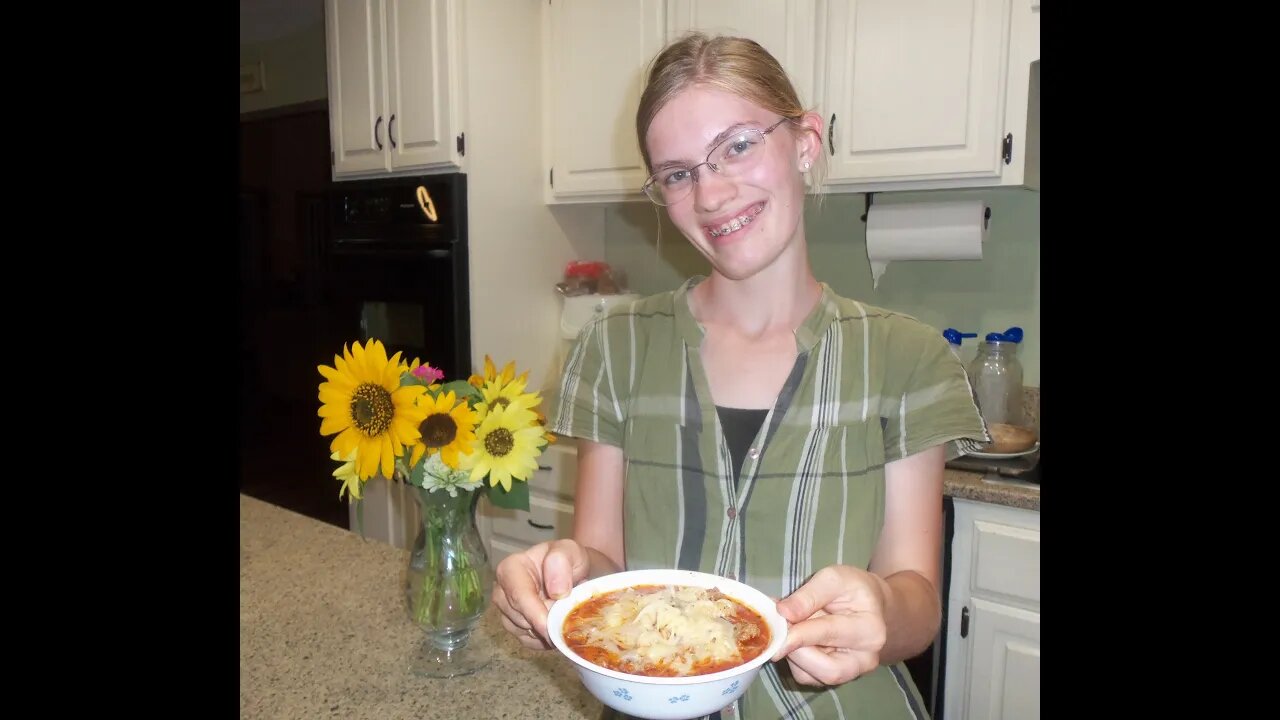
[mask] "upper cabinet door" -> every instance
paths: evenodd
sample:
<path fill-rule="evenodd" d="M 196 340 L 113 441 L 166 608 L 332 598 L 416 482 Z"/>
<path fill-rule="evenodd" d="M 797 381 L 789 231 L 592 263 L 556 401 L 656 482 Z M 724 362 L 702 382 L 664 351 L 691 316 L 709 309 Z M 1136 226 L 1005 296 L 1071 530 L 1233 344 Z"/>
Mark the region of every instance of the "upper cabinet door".
<path fill-rule="evenodd" d="M 326 0 L 327 58 L 332 150 L 335 173 L 363 172 L 389 169 L 388 156 L 385 150 L 388 139 L 388 121 L 383 86 L 382 5 L 380 0 Z"/>
<path fill-rule="evenodd" d="M 779 61 L 793 82 L 802 106 L 807 110 L 812 109 L 817 99 L 815 93 L 815 14 L 816 0 L 778 0 L 767 2 L 756 0 L 668 0 L 668 40 L 674 40 L 687 31 L 696 30 L 712 35 L 735 35 L 755 40 Z"/>
<path fill-rule="evenodd" d="M 455 25 L 451 16 L 451 4 L 446 0 L 387 0 L 387 87 L 389 111 L 387 141 L 390 145 L 392 169 L 449 163 L 455 159 L 457 125 L 453 116 L 456 69 L 452 65 L 450 44 L 456 41 L 450 31 Z"/>
<path fill-rule="evenodd" d="M 999 177 L 1002 163 L 1004 92 L 1009 42 L 1010 0 L 828 0 L 827 41 L 824 92 L 831 180 L 860 182 Z"/>
<path fill-rule="evenodd" d="M 562 202 L 587 197 L 593 199 L 643 199 L 640 189 L 649 174 L 639 152 L 635 130 L 635 115 L 643 85 L 646 66 L 663 44 L 664 8 L 663 0 L 551 0 L 547 27 L 545 81 L 547 104 L 545 118 L 547 135 L 549 200 Z"/>

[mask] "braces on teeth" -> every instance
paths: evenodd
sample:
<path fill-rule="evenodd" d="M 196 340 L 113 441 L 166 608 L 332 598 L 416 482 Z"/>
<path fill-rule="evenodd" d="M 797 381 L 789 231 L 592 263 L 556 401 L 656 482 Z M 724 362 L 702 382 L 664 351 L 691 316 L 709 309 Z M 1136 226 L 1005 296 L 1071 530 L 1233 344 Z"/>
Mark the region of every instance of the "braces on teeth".
<path fill-rule="evenodd" d="M 714 238 L 721 236 L 740 229 L 744 226 L 750 224 L 755 215 L 759 213 L 761 209 L 756 209 L 750 214 L 733 218 L 730 222 L 717 229 L 710 230 L 710 236 Z"/>

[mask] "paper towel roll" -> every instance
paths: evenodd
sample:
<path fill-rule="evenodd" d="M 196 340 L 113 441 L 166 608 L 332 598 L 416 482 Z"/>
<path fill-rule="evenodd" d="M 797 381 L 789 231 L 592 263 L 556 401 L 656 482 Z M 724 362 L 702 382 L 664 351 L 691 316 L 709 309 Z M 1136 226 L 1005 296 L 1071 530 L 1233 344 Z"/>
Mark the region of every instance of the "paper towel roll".
<path fill-rule="evenodd" d="M 890 261 L 913 260 L 978 260 L 982 258 L 982 244 L 986 235 L 985 205 L 981 200 L 948 202 L 872 204 L 867 215 L 866 243 L 875 288 Z"/>

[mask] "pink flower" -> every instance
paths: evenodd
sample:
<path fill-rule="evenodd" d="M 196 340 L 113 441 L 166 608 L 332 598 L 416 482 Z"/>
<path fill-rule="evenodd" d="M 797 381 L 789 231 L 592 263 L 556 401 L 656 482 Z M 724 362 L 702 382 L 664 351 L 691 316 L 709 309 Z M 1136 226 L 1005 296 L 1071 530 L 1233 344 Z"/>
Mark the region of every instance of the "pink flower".
<path fill-rule="evenodd" d="M 411 371 L 414 376 L 420 379 L 425 379 L 431 382 L 437 382 L 443 379 L 444 373 L 440 369 L 432 367 L 424 363 Z"/>

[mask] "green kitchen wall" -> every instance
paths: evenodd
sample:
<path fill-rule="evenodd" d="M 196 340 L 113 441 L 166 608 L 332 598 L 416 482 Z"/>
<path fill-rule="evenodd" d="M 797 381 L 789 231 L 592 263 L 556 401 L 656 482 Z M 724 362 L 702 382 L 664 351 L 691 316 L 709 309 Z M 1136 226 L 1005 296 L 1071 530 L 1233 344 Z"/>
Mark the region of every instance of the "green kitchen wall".
<path fill-rule="evenodd" d="M 810 200 L 807 215 L 807 235 L 814 274 L 841 295 L 911 315 L 941 330 L 949 327 L 980 334 L 978 339 L 966 339 L 960 353 L 966 364 L 974 357 L 980 336 L 1016 325 L 1024 329 L 1024 340 L 1018 354 L 1024 369 L 1024 386 L 1040 387 L 1040 242 L 1039 193 L 1017 188 L 979 190 L 883 193 L 874 195 L 873 202 L 925 202 L 982 199 L 993 212 L 981 260 L 891 262 L 874 290 L 865 246 L 864 194 L 827 195 L 819 208 Z M 671 289 L 691 275 L 708 273 L 708 263 L 671 225 L 663 211 L 647 203 L 614 204 L 605 210 L 605 261 L 625 271 L 631 291 L 649 293 Z"/>
<path fill-rule="evenodd" d="M 240 113 L 249 112 L 290 105 L 327 98 L 326 53 L 326 40 L 324 20 L 322 14 L 320 20 L 289 34 L 261 42 L 240 44 L 240 65 L 262 62 L 265 80 L 263 91 L 240 94 Z"/>

